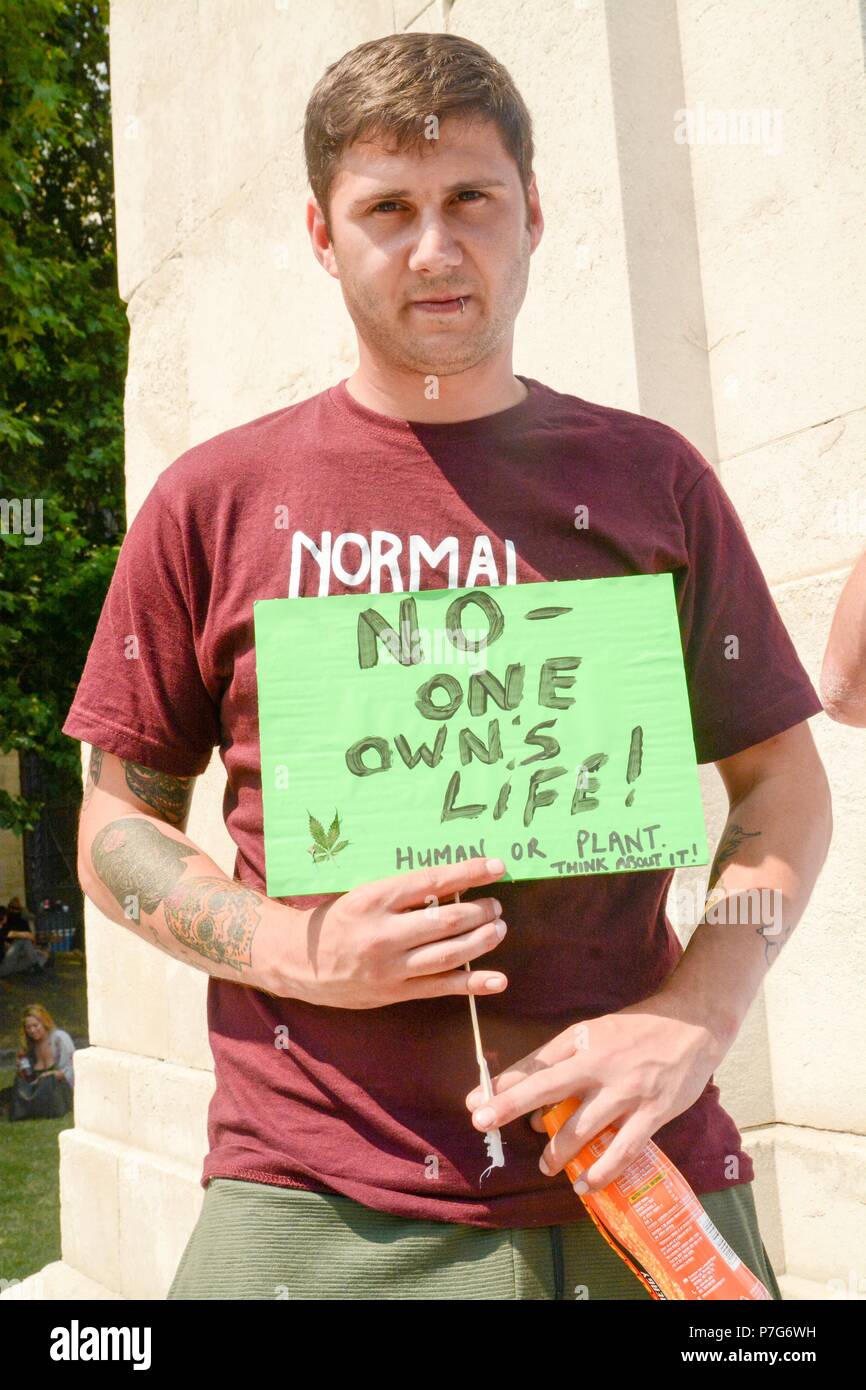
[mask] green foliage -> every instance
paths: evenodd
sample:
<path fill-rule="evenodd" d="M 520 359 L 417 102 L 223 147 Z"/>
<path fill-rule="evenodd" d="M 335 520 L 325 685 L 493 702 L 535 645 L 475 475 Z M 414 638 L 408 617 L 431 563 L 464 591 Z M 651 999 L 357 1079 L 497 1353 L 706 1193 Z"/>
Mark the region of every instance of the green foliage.
<path fill-rule="evenodd" d="M 0 826 L 20 836 L 26 830 L 30 831 L 35 829 L 39 822 L 44 803 L 13 796 L 4 789 L 0 789 Z"/>
<path fill-rule="evenodd" d="M 0 500 L 7 506 L 0 523 L 0 620 L 4 632 L 0 667 L 0 751 L 34 749 L 62 778 L 79 776 L 79 747 L 59 731 L 79 680 L 125 528 L 122 403 L 127 341 L 127 318 L 117 292 L 108 62 L 108 0 L 27 0 L 0 0 L 4 52 L 0 102 Z M 0 806 L 0 824 L 19 831 L 32 822 L 33 803 L 7 797 Z"/>

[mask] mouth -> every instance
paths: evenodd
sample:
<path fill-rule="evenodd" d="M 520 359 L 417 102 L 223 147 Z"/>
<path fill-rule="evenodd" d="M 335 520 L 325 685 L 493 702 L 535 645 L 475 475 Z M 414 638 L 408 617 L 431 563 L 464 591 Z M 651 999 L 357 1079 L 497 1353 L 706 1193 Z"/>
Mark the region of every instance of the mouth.
<path fill-rule="evenodd" d="M 437 314 L 456 314 L 461 315 L 465 313 L 465 308 L 461 306 L 461 297 L 447 297 L 413 301 L 411 307 L 422 312 Z M 473 301 L 471 296 L 465 294 L 462 298 L 462 305 L 468 307 Z"/>

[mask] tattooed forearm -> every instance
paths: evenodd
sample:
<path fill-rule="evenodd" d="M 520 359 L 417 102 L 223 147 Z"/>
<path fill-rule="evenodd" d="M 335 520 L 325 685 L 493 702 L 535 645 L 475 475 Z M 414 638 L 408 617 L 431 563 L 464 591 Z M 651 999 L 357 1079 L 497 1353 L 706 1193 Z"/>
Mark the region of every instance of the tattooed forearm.
<path fill-rule="evenodd" d="M 252 942 L 261 918 L 262 896 L 233 881 L 210 876 L 183 877 L 187 868 L 185 860 L 200 853 L 194 846 L 168 836 L 155 823 L 142 815 L 116 820 L 105 825 L 94 838 L 90 857 L 94 872 L 107 887 L 129 920 L 148 928 L 157 946 L 170 951 L 152 925 L 142 923 L 141 913 L 154 914 L 162 906 L 165 924 L 187 954 L 197 954 L 239 972 L 252 964 Z"/>
<path fill-rule="evenodd" d="M 766 964 L 770 965 L 772 949 L 780 951 L 793 926 L 782 924 L 782 895 L 777 890 L 757 889 L 732 891 L 731 899 L 737 899 L 732 911 L 732 920 L 736 923 L 754 922 L 753 906 L 759 917 L 760 924 L 755 927 L 757 934 L 762 937 Z M 704 913 L 708 920 L 719 920 L 720 904 L 729 899 L 725 889 L 716 886 L 727 862 L 731 860 L 744 840 L 761 835 L 761 831 L 746 831 L 740 824 L 732 823 L 726 829 L 715 856 L 708 881 Z M 765 911 L 771 916 L 769 922 L 762 921 Z M 767 904 L 772 901 L 772 912 Z"/>
<path fill-rule="evenodd" d="M 761 835 L 760 831 L 749 832 L 745 830 L 737 823 L 732 823 L 726 829 L 715 855 L 711 869 L 707 887 L 708 895 L 713 889 L 723 870 L 725 863 L 733 857 L 739 847 L 745 839 Z"/>
<path fill-rule="evenodd" d="M 151 821 L 140 815 L 107 823 L 94 837 L 90 856 L 93 870 L 110 891 L 128 918 L 139 924 L 141 911 L 153 913 L 183 875 L 185 868 L 184 859 L 197 853 L 194 847 L 167 836 Z"/>
<path fill-rule="evenodd" d="M 181 826 L 188 812 L 195 778 L 170 775 L 131 761 L 122 761 L 127 784 L 136 796 L 154 809 L 161 818 L 176 826 Z"/>
<path fill-rule="evenodd" d="M 94 787 L 98 784 L 102 766 L 103 756 L 103 749 L 92 747 L 85 787 L 82 802 L 82 807 L 86 806 L 93 795 Z"/>
<path fill-rule="evenodd" d="M 237 970 L 250 965 L 252 940 L 260 920 L 260 899 L 258 895 L 233 882 L 207 877 L 184 879 L 165 901 L 165 920 L 173 934 L 187 946 L 201 955 Z"/>
<path fill-rule="evenodd" d="M 774 948 L 779 952 L 792 931 L 792 924 L 780 927 L 774 923 L 762 925 L 756 928 L 758 935 L 763 936 L 765 960 L 769 967 L 772 962 L 771 952 Z"/>

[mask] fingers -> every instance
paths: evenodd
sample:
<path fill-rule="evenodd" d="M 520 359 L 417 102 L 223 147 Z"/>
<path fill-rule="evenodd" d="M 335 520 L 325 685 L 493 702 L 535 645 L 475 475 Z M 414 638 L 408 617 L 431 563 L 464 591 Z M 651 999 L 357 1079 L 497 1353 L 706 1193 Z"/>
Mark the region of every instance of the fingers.
<path fill-rule="evenodd" d="M 544 1158 L 547 1173 L 559 1173 L 589 1141 L 602 1131 L 613 1117 L 609 1104 L 605 1104 L 601 1091 L 596 1090 L 586 1093 L 572 1115 L 560 1125 L 539 1156 L 539 1169 Z M 544 1134 L 548 1133 L 543 1119 L 538 1127 Z"/>
<path fill-rule="evenodd" d="M 373 893 L 387 910 L 397 912 L 416 907 L 425 907 L 435 902 L 440 902 L 456 893 L 493 882 L 502 877 L 505 867 L 502 860 L 476 857 L 454 865 L 438 865 L 410 871 L 364 885 L 368 891 Z"/>
<path fill-rule="evenodd" d="M 605 1187 L 618 1178 L 637 1158 L 656 1130 L 661 1127 L 662 1121 L 648 1118 L 646 1112 L 637 1111 L 622 1126 L 603 1154 L 586 1169 L 583 1176 L 590 1190 L 595 1191 Z"/>
<path fill-rule="evenodd" d="M 407 977 L 430 975 L 443 971 L 449 971 L 495 948 L 505 936 L 507 928 L 502 918 L 493 918 L 477 929 L 408 951 L 404 959 L 403 968 Z"/>
<path fill-rule="evenodd" d="M 574 1061 L 576 1054 L 574 1043 L 575 1029 L 569 1028 L 492 1078 L 494 1094 L 498 1096 L 534 1076 L 540 1071 L 559 1062 Z M 481 1088 L 477 1087 L 466 1096 L 467 1109 L 473 1110 L 482 1103 L 483 1095 Z M 537 1108 L 541 1095 L 537 1098 L 532 1098 L 532 1108 Z M 584 1058 L 588 1055 L 584 1051 L 577 1054 Z M 525 1106 L 517 1113 L 523 1113 L 529 1107 Z"/>
<path fill-rule="evenodd" d="M 474 1100 L 467 1099 L 467 1107 L 474 1112 L 472 1118 L 477 1128 L 501 1127 L 543 1105 L 553 1104 L 570 1095 L 581 1094 L 585 1088 L 583 1079 L 577 1075 L 573 1056 L 564 1062 L 551 1065 L 540 1065 L 530 1076 L 521 1076 L 509 1085 L 503 1083 L 509 1073 L 500 1073 L 493 1081 L 493 1099 L 486 1103 L 480 1090 L 470 1093 Z M 495 1116 L 488 1122 L 477 1124 L 478 1116 L 492 1108 Z"/>
<path fill-rule="evenodd" d="M 502 905 L 496 897 L 485 897 L 466 902 L 430 903 L 426 907 L 397 914 L 388 924 L 388 937 L 407 951 L 414 947 L 438 943 L 448 938 L 466 934 L 473 929 L 501 919 Z"/>
<path fill-rule="evenodd" d="M 609 1125 L 621 1118 L 622 1102 L 613 1102 L 603 1089 L 597 1089 L 586 1094 L 578 1108 L 560 1127 L 556 1134 L 550 1139 L 541 1156 L 544 1160 L 549 1174 L 556 1175 L 590 1142 Z"/>
<path fill-rule="evenodd" d="M 500 972 L 461 969 L 455 971 L 421 977 L 407 983 L 406 991 L 401 997 L 406 998 L 427 998 L 458 994 L 488 995 L 501 992 L 507 987 L 508 981 L 506 976 Z"/>

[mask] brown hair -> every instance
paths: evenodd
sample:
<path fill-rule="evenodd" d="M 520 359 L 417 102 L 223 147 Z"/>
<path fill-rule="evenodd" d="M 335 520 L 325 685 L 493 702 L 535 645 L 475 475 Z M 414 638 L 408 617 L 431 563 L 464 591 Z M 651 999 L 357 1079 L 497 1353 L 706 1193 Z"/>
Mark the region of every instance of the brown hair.
<path fill-rule="evenodd" d="M 395 138 L 397 150 L 420 149 L 426 144 L 425 123 L 432 114 L 441 122 L 448 116 L 493 121 L 518 168 L 525 197 L 532 177 L 533 145 L 531 115 L 506 69 L 485 49 L 461 36 L 444 33 L 399 33 L 361 44 L 329 66 L 314 88 L 305 110 L 304 145 L 308 178 L 330 234 L 330 191 L 343 150 L 359 139 Z"/>

